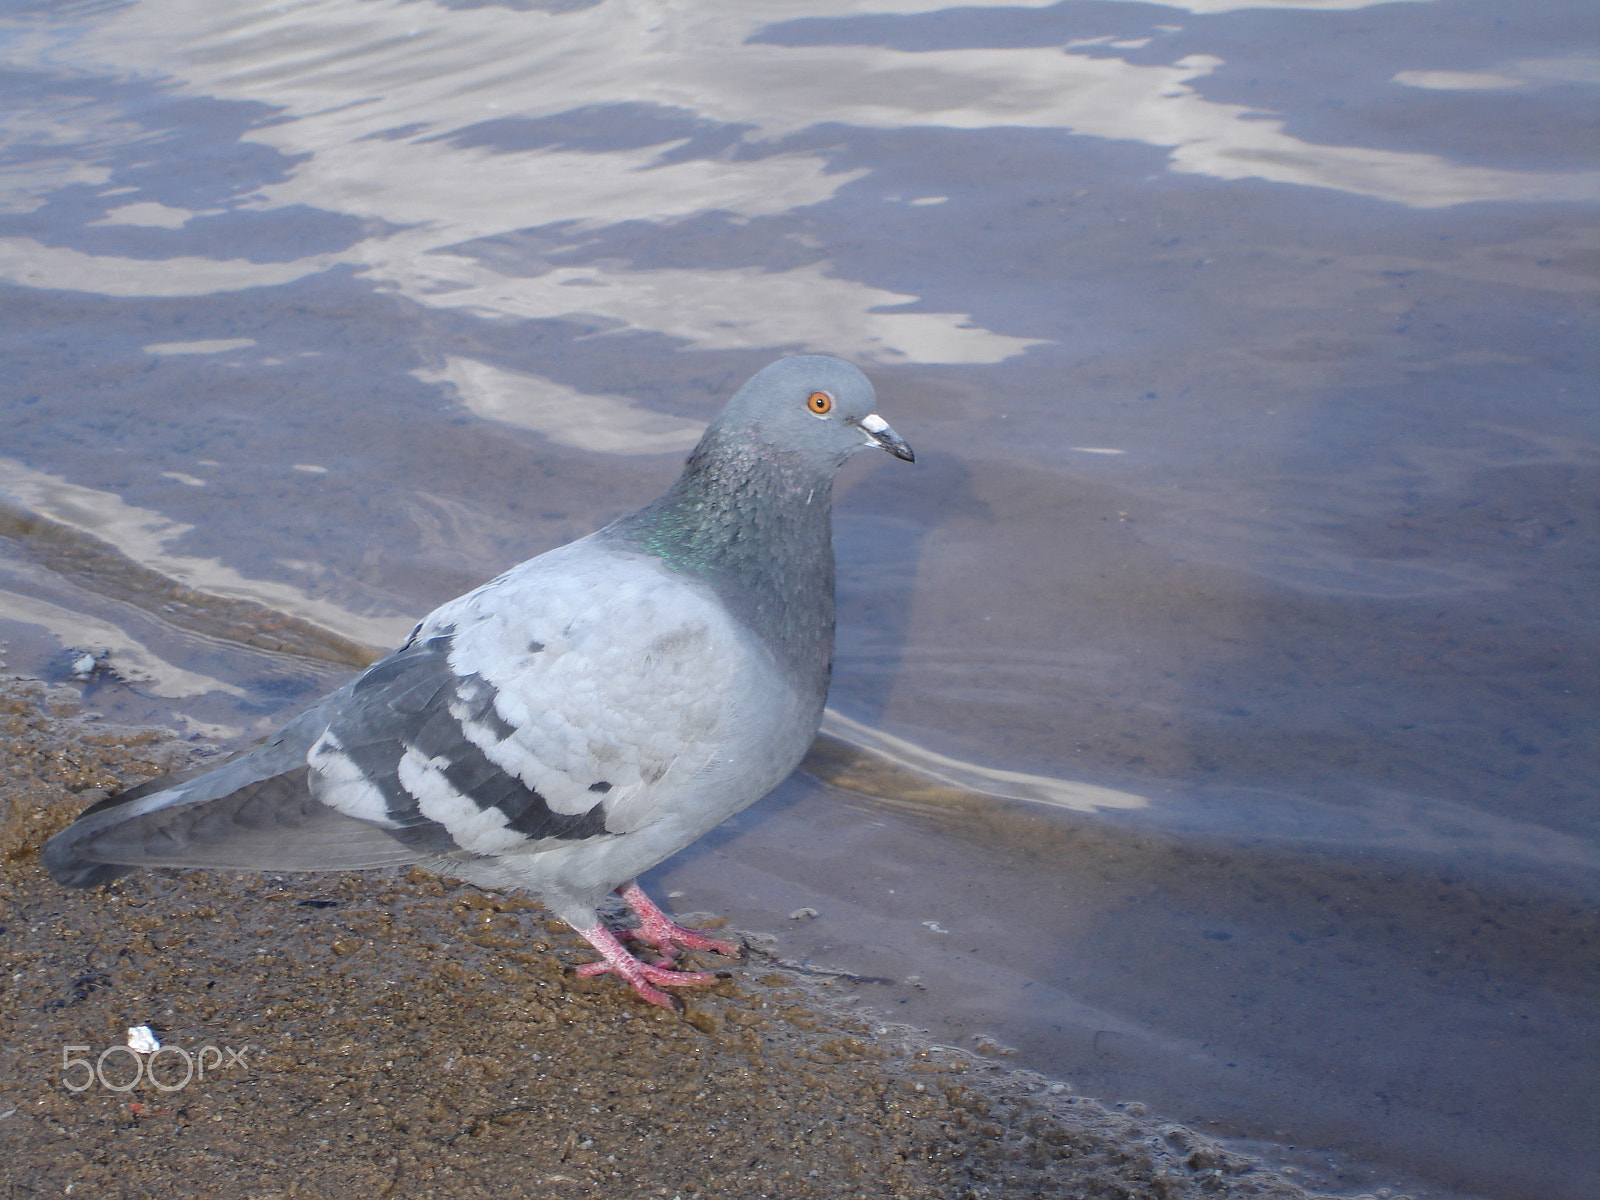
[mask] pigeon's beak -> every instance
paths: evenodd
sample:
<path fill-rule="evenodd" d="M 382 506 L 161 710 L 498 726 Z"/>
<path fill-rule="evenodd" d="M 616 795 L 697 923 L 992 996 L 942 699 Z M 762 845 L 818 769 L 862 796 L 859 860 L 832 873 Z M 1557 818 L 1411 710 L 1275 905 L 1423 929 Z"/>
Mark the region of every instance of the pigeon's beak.
<path fill-rule="evenodd" d="M 911 447 L 878 414 L 870 414 L 860 420 L 860 427 L 869 435 L 870 443 L 876 445 L 904 461 L 915 462 L 915 456 Z"/>

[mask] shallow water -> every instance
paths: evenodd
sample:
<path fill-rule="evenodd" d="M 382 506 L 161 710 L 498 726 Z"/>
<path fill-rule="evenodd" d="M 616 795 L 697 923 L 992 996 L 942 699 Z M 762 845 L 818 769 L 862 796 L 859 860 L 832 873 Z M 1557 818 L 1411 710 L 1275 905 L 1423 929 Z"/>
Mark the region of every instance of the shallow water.
<path fill-rule="evenodd" d="M 0 182 L 0 630 L 12 668 L 65 678 L 77 650 L 113 651 L 85 688 L 97 710 L 237 743 L 267 731 L 440 600 L 653 497 L 731 387 L 783 351 L 835 352 L 863 363 L 919 463 L 854 462 L 839 485 L 840 641 L 832 703 L 841 719 L 954 763 L 1107 788 L 1055 790 L 1059 805 L 982 802 L 814 759 L 833 782 L 906 803 L 876 806 L 802 777 L 657 873 L 653 885 L 777 935 L 787 957 L 890 981 L 860 986 L 952 1041 L 984 1036 L 1095 1096 L 1150 1104 L 1227 1136 L 1293 1145 L 1334 1183 L 1511 1198 L 1591 1196 L 1600 1142 L 1594 903 L 1600 860 L 1594 741 L 1596 165 L 1591 156 L 1600 55 L 1589 5 L 1467 3 L 928 5 L 909 0 L 778 5 L 157 2 L 22 5 L 7 18 Z"/>

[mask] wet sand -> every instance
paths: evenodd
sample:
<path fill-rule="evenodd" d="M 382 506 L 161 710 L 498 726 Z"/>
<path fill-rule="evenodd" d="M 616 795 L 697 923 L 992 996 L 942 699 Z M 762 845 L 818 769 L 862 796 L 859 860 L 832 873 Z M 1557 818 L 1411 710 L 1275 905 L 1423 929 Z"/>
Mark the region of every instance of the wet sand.
<path fill-rule="evenodd" d="M 0 920 L 6 953 L 0 1017 L 8 1031 L 0 1079 L 0 1178 L 10 1195 L 178 1196 L 967 1197 L 1304 1197 L 1312 1194 L 1257 1162 L 1130 1105 L 1116 1111 L 1000 1061 L 939 1045 L 852 1002 L 850 980 L 803 975 L 780 965 L 760 934 L 747 934 L 743 961 L 703 959 L 726 977 L 715 987 L 686 993 L 682 1012 L 648 1009 L 613 979 L 581 980 L 567 968 L 590 957 L 580 940 L 531 901 L 440 881 L 419 871 L 310 876 L 161 871 L 134 874 L 100 892 L 59 889 L 38 867 L 37 846 L 105 790 L 202 758 L 207 748 L 159 730 L 114 727 L 79 710 L 77 689 L 6 675 L 0 679 Z M 125 1037 L 132 1024 L 149 1024 L 165 1048 L 137 1073 Z"/>

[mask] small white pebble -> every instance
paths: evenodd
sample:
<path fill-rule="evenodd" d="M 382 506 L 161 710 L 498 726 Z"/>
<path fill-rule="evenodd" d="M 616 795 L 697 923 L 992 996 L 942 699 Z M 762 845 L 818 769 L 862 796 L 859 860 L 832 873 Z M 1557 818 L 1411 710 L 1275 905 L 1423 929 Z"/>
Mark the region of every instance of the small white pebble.
<path fill-rule="evenodd" d="M 789 919 L 793 920 L 810 919 L 814 919 L 820 916 L 819 911 L 811 907 L 803 907 L 792 911 L 789 915 Z"/>
<path fill-rule="evenodd" d="M 138 1054 L 154 1054 L 160 1050 L 161 1044 L 151 1028 L 145 1025 L 140 1025 L 127 1028 L 127 1046 Z"/>

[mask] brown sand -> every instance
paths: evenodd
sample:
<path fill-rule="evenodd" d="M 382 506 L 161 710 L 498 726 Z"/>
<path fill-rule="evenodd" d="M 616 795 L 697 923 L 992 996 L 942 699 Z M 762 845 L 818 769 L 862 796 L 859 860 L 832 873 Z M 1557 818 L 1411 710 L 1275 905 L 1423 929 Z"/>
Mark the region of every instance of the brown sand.
<path fill-rule="evenodd" d="M 36 847 L 101 793 L 197 758 L 197 748 L 161 731 L 112 728 L 79 713 L 75 689 L 0 678 L 0 1015 L 6 1034 L 0 1057 L 0 1180 L 7 1196 L 186 1197 L 781 1197 L 1306 1197 L 1295 1184 L 1184 1129 L 1072 1096 L 1043 1078 L 927 1041 L 848 1005 L 848 981 L 817 981 L 778 967 L 756 946 L 737 964 L 707 956 L 728 978 L 688 994 L 681 1013 L 646 1007 L 615 979 L 581 980 L 566 968 L 591 956 L 581 941 L 529 901 L 442 882 L 420 872 L 306 876 L 164 871 L 139 873 L 98 892 L 66 891 L 42 874 Z M 166 1047 L 137 1080 L 126 1028 L 149 1024 Z"/>

